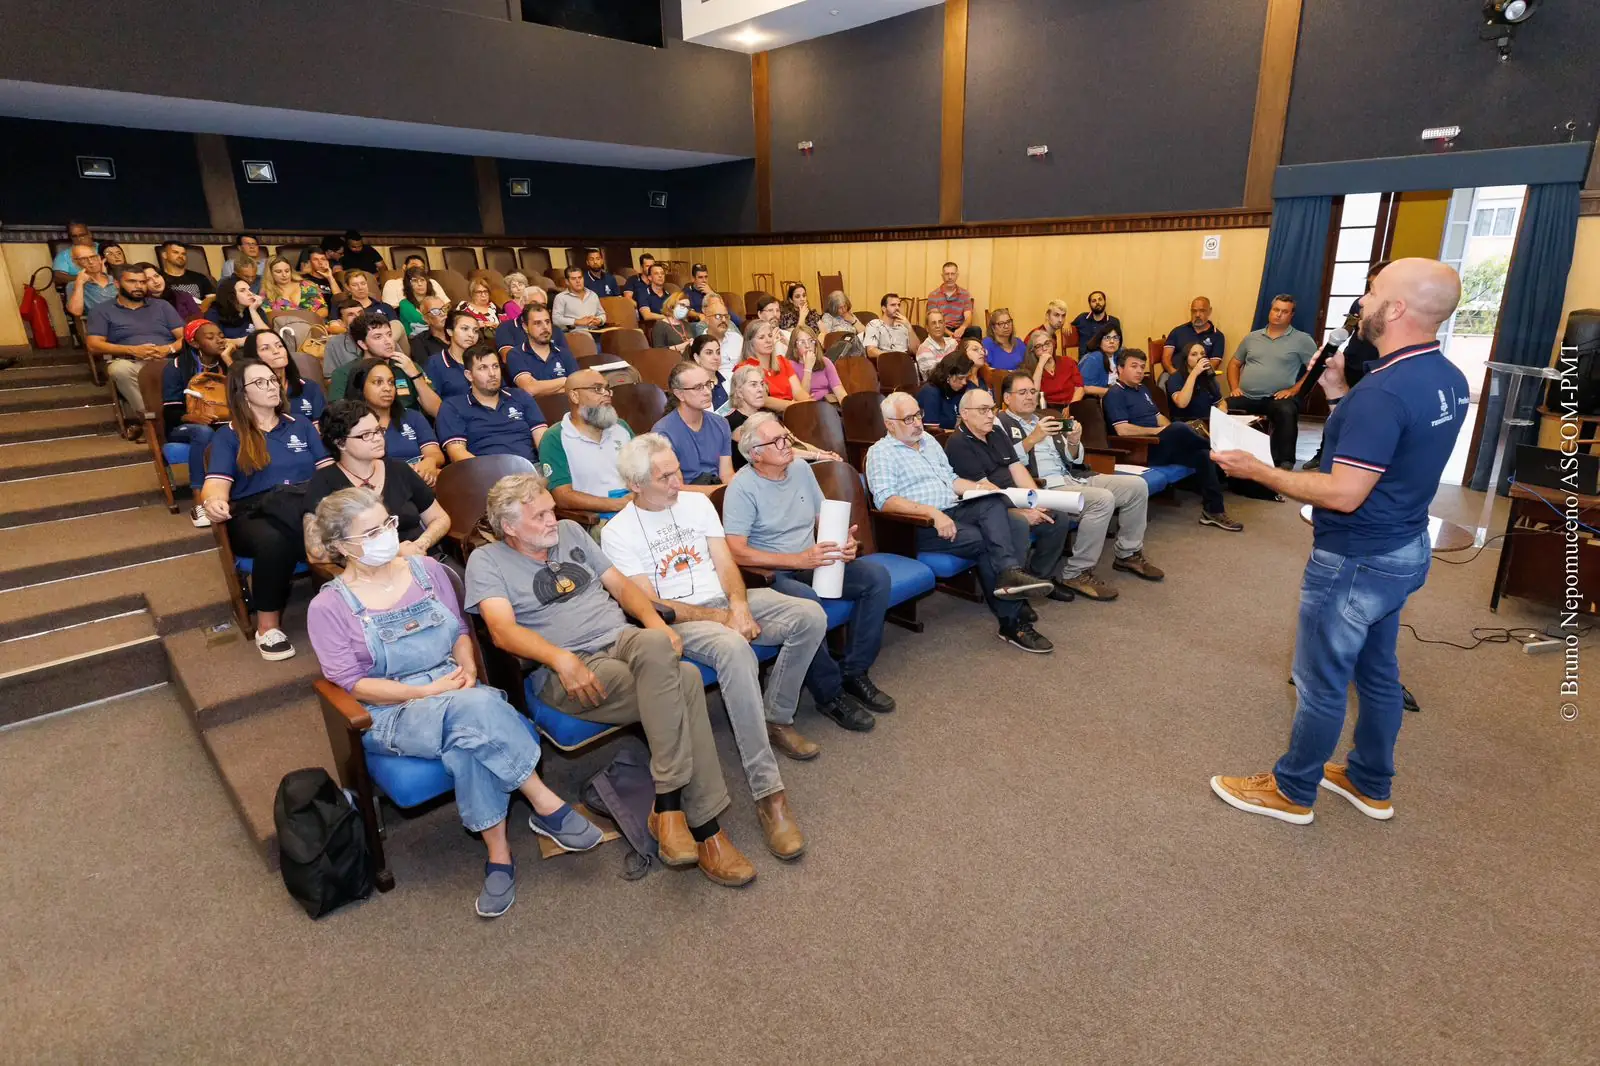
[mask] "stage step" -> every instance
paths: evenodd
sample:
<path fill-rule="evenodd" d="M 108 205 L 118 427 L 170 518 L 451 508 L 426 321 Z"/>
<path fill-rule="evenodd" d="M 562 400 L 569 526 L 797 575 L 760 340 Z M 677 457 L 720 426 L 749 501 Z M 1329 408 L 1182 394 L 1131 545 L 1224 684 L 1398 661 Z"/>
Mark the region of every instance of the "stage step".
<path fill-rule="evenodd" d="M 81 382 L 92 384 L 91 370 L 85 359 L 69 363 L 21 363 L 0 372 L 0 390 L 12 390 L 54 385 L 68 385 Z"/>
<path fill-rule="evenodd" d="M 0 726 L 5 726 L 93 701 L 110 698 L 166 681 L 169 675 L 168 663 L 150 611 L 139 610 L 95 619 L 68 628 L 0 641 Z"/>
<path fill-rule="evenodd" d="M 211 529 L 196 529 L 185 515 L 171 515 L 161 506 L 132 509 L 16 528 L 0 528 L 0 591 L 213 549 L 216 543 Z M 63 479 L 80 475 L 63 475 Z"/>
<path fill-rule="evenodd" d="M 7 444 L 0 444 L 0 483 L 52 474 L 144 464 L 154 467 L 148 445 L 131 443 L 115 435 L 97 435 Z"/>
<path fill-rule="evenodd" d="M 230 594 L 216 553 L 208 549 L 196 553 L 0 592 L 0 641 L 84 622 L 131 610 L 149 610 L 158 633 L 165 634 L 227 622 L 233 617 Z"/>
<path fill-rule="evenodd" d="M 70 384 L 0 389 L 0 413 L 49 410 L 107 403 L 110 398 L 109 385 L 96 385 L 87 380 Z M 11 372 L 0 372 L 0 378 Z"/>
<path fill-rule="evenodd" d="M 117 424 L 114 410 L 108 402 L 93 405 L 47 410 L 0 414 L 0 444 L 8 444 L 114 432 Z"/>
<path fill-rule="evenodd" d="M 310 693 L 312 681 L 322 675 L 305 630 L 305 609 L 302 602 L 292 602 L 284 617 L 284 628 L 297 652 L 293 658 L 272 663 L 262 659 L 251 637 L 235 632 L 230 640 L 215 643 L 204 629 L 191 629 L 166 637 L 166 646 L 173 665 L 173 676 L 185 693 L 198 729 L 202 732 L 250 717 Z"/>
<path fill-rule="evenodd" d="M 0 498 L 0 529 L 90 515 L 122 509 L 163 503 L 158 476 L 151 463 L 96 470 L 56 474 L 8 483 Z"/>

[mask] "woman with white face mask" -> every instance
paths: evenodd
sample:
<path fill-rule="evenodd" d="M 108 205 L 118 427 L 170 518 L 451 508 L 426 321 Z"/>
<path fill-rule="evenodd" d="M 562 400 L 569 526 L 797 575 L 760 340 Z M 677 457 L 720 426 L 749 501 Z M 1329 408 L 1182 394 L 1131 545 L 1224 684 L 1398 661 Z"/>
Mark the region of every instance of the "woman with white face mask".
<path fill-rule="evenodd" d="M 324 676 L 363 703 L 372 717 L 362 744 L 370 752 L 441 760 L 453 779 L 458 814 L 467 831 L 481 834 L 488 853 L 484 883 L 474 909 L 481 918 L 503 915 L 514 902 L 516 873 L 508 842 L 506 825 L 511 792 L 521 792 L 533 806 L 529 827 L 569 851 L 587 850 L 601 843 L 601 832 L 552 792 L 534 772 L 540 748 L 532 730 L 497 689 L 479 684 L 473 640 L 447 571 L 437 560 L 402 552 L 397 520 L 371 488 L 346 488 L 329 495 L 316 506 L 310 532 L 326 556 L 341 561 L 344 570 L 318 593 L 308 610 L 308 634 Z M 368 414 L 355 427 L 375 430 L 375 420 Z"/>
<path fill-rule="evenodd" d="M 688 296 L 681 292 L 672 292 L 663 300 L 662 317 L 655 322 L 652 328 L 651 343 L 654 348 L 671 348 L 683 353 L 687 350 L 693 338 L 688 319 L 691 308 Z"/>
<path fill-rule="evenodd" d="M 402 556 L 424 556 L 437 553 L 436 547 L 450 529 L 450 518 L 429 487 L 407 462 L 387 456 L 385 434 L 375 411 L 364 401 L 345 399 L 329 404 L 320 425 L 323 444 L 336 463 L 317 471 L 307 488 L 305 525 L 307 557 L 312 563 L 325 564 L 332 560 L 328 547 L 315 534 L 311 516 L 323 499 L 339 491 L 354 487 L 368 489 L 377 494 L 394 522 L 395 554 Z"/>

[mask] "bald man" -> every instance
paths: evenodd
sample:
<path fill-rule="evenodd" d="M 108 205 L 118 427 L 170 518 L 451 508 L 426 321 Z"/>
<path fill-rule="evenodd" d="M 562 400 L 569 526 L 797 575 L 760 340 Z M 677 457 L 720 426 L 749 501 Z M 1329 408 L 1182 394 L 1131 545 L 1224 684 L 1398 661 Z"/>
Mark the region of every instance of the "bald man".
<path fill-rule="evenodd" d="M 1401 608 L 1426 581 L 1429 565 L 1428 508 L 1467 414 L 1469 398 L 1466 377 L 1443 356 L 1435 335 L 1460 302 L 1460 280 L 1453 268 L 1433 260 L 1413 258 L 1395 261 L 1378 274 L 1361 302 L 1360 335 L 1374 345 L 1380 358 L 1337 407 L 1324 428 L 1324 458 L 1318 472 L 1276 470 L 1240 450 L 1212 456 L 1228 475 L 1255 480 L 1279 493 L 1313 504 L 1314 548 L 1304 571 L 1293 674 L 1298 702 L 1289 748 L 1271 771 L 1247 777 L 1212 777 L 1211 789 L 1232 807 L 1296 824 L 1311 823 L 1318 786 L 1346 799 L 1368 818 L 1392 818 L 1393 751 L 1403 715 L 1396 646 Z M 1360 701 L 1353 748 L 1345 764 L 1330 763 L 1342 730 L 1349 686 L 1353 679 Z"/>
<path fill-rule="evenodd" d="M 635 435 L 626 422 L 620 419 L 612 403 L 612 391 L 601 372 L 585 369 L 565 378 L 569 412 L 543 436 L 538 458 L 550 467 L 549 488 L 559 508 L 608 516 L 618 511 L 632 499 L 617 470 L 617 457 L 623 445 Z"/>

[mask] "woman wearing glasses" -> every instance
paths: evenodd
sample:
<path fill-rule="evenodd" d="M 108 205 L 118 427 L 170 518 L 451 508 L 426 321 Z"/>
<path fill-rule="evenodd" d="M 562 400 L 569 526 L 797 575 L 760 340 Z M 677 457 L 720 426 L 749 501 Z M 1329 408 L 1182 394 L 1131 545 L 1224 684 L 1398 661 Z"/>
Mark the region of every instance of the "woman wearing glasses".
<path fill-rule="evenodd" d="M 1057 356 L 1054 341 L 1050 333 L 1043 329 L 1037 329 L 1028 336 L 1029 355 L 1022 368 L 1022 372 L 1033 378 L 1047 406 L 1059 410 L 1064 410 L 1084 396 L 1084 383 L 1077 362 L 1070 358 Z"/>
<path fill-rule="evenodd" d="M 227 374 L 227 393 L 232 422 L 218 427 L 206 452 L 206 477 L 200 498 L 207 517 L 215 524 L 223 524 L 235 555 L 253 560 L 250 588 L 257 617 L 255 642 L 262 657 L 272 662 L 292 657 L 296 652 L 280 625 L 295 567 L 306 558 L 302 522 L 305 488 L 318 468 L 333 465 L 311 421 L 290 415 L 278 373 L 258 359 L 241 357 L 233 362 Z"/>
<path fill-rule="evenodd" d="M 751 415 L 767 409 L 767 375 L 760 367 L 748 363 L 736 370 L 733 377 L 727 421 L 736 443 L 739 432 Z M 842 456 L 815 447 L 790 435 L 785 440 L 793 446 L 796 457 L 812 462 L 828 460 L 840 461 Z M 746 465 L 747 461 L 738 448 L 734 446 L 731 458 L 735 471 Z"/>
<path fill-rule="evenodd" d="M 1026 359 L 1027 349 L 1022 340 L 1015 335 L 1014 319 L 1008 308 L 998 308 L 990 314 L 989 333 L 983 342 L 990 368 L 1010 371 L 1018 368 Z"/>
<path fill-rule="evenodd" d="M 410 337 L 429 332 L 424 303 L 432 294 L 430 280 L 425 271 L 417 267 L 407 268 L 402 278 L 403 294 L 398 303 L 398 314 Z"/>
<path fill-rule="evenodd" d="M 569 851 L 585 851 L 601 843 L 601 832 L 548 788 L 534 772 L 540 754 L 537 739 L 500 690 L 480 684 L 471 633 L 449 576 L 440 563 L 409 551 L 400 539 L 402 522 L 384 506 L 385 494 L 366 488 L 345 488 L 322 499 L 308 523 L 308 539 L 315 540 L 318 552 L 341 563 L 344 571 L 319 592 L 308 610 L 308 634 L 324 676 L 362 702 L 371 715 L 371 726 L 363 735 L 363 746 L 370 752 L 441 760 L 452 778 L 459 818 L 469 832 L 480 834 L 487 850 L 484 883 L 474 909 L 481 918 L 496 918 L 514 903 L 516 872 L 506 833 L 510 793 L 521 792 L 532 806 L 529 828 Z M 369 412 L 349 428 L 355 432 L 376 430 Z M 343 401 L 330 410 L 330 423 L 346 414 Z"/>

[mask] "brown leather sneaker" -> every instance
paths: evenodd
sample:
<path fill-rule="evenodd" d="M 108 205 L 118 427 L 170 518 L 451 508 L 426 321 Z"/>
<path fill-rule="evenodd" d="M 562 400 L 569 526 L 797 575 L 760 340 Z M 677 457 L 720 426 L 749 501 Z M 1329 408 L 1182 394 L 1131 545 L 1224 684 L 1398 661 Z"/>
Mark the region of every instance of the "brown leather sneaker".
<path fill-rule="evenodd" d="M 1117 590 L 1099 579 L 1091 570 L 1069 579 L 1065 578 L 1060 581 L 1060 585 L 1072 591 L 1075 595 L 1097 601 L 1113 601 L 1119 594 Z"/>
<path fill-rule="evenodd" d="M 698 861 L 696 844 L 689 830 L 685 814 L 681 811 L 650 812 L 647 821 L 647 828 L 657 843 L 660 856 L 665 865 L 677 867 L 692 865 Z"/>
<path fill-rule="evenodd" d="M 1143 552 L 1139 551 L 1127 557 L 1115 559 L 1113 563 L 1113 569 L 1131 573 L 1143 579 L 1151 581 L 1161 581 L 1164 577 L 1164 571 L 1148 561 Z"/>
<path fill-rule="evenodd" d="M 1376 820 L 1388 820 L 1394 816 L 1395 811 L 1391 801 L 1379 800 L 1367 796 L 1354 786 L 1349 779 L 1346 764 L 1326 763 L 1324 769 L 1324 775 L 1320 782 L 1320 787 L 1343 797 L 1364 814 Z"/>
<path fill-rule="evenodd" d="M 1241 811 L 1264 815 L 1295 824 L 1310 824 L 1315 816 L 1311 808 L 1293 803 L 1278 789 L 1273 772 L 1265 772 L 1246 777 L 1213 776 L 1210 781 L 1211 788 L 1223 801 Z"/>
<path fill-rule="evenodd" d="M 732 843 L 725 830 L 720 829 L 714 836 L 696 845 L 699 869 L 712 881 L 728 887 L 739 887 L 755 879 L 756 871 L 750 862 Z"/>
<path fill-rule="evenodd" d="M 766 726 L 769 742 L 773 749 L 792 759 L 803 761 L 814 759 L 820 753 L 820 747 L 807 738 L 791 725 L 784 725 L 768 722 Z"/>
<path fill-rule="evenodd" d="M 806 850 L 806 841 L 788 806 L 785 791 L 779 791 L 757 801 L 757 813 L 769 851 L 778 858 L 785 861 L 799 858 Z"/>

